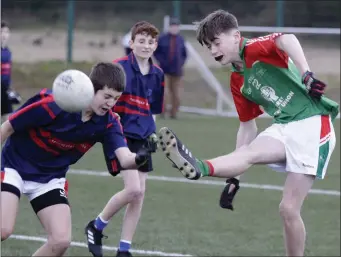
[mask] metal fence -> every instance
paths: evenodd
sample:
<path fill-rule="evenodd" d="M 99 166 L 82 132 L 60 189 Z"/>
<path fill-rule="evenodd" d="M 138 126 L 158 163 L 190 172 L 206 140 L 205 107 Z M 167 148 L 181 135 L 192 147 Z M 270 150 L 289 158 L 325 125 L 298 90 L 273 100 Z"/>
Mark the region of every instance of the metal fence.
<path fill-rule="evenodd" d="M 275 0 L 271 1 L 241 0 L 189 1 L 117 1 L 111 0 L 103 1 L 97 0 L 79 1 L 73 0 L 75 5 L 75 24 L 76 28 L 85 29 L 102 30 L 125 31 L 135 22 L 142 19 L 148 20 L 158 26 L 162 26 L 162 18 L 166 15 L 178 15 L 181 19 L 183 24 L 189 24 L 201 18 L 211 11 L 218 9 L 225 9 L 236 15 L 239 19 L 240 25 L 247 26 L 251 25 L 260 26 L 316 27 L 326 27 L 335 28 L 340 27 L 340 12 L 341 6 L 340 1 L 333 1 L 327 0 L 319 1 L 307 0 L 295 1 Z M 57 26 L 62 27 L 67 25 L 67 7 L 69 0 L 60 0 L 56 1 L 50 0 L 21 1 L 17 0 L 2 0 L 2 17 L 10 21 L 14 28 Z"/>

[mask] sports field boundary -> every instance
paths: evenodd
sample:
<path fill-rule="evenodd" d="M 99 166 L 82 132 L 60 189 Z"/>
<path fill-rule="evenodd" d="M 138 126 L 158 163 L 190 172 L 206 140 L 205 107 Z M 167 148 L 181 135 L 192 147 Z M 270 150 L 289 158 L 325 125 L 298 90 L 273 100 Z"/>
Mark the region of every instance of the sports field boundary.
<path fill-rule="evenodd" d="M 177 256 L 181 257 L 192 256 L 194 255 L 175 253 L 170 253 L 159 251 L 146 250 L 136 249 L 131 249 L 130 252 L 133 253 L 142 255 L 147 256 Z M 42 242 L 46 242 L 47 240 L 46 238 L 34 236 L 30 236 L 24 235 L 15 234 L 10 237 L 12 239 L 26 241 Z M 87 248 L 87 244 L 82 242 L 72 241 L 70 246 L 76 247 Z M 103 250 L 110 251 L 117 251 L 117 247 L 103 245 Z"/>
<path fill-rule="evenodd" d="M 148 180 L 171 182 L 187 183 L 194 184 L 208 185 L 217 186 L 222 186 L 226 184 L 222 181 L 217 181 L 201 179 L 196 181 L 183 178 L 160 176 L 148 175 Z M 283 191 L 283 186 L 264 184 L 240 183 L 240 186 L 244 188 L 260 189 L 264 190 L 268 190 Z M 85 170 L 77 169 L 70 169 L 69 174 L 94 176 L 103 177 L 112 176 L 106 171 Z M 332 190 L 312 189 L 308 192 L 311 194 L 324 195 L 335 196 L 340 197 L 340 191 Z"/>

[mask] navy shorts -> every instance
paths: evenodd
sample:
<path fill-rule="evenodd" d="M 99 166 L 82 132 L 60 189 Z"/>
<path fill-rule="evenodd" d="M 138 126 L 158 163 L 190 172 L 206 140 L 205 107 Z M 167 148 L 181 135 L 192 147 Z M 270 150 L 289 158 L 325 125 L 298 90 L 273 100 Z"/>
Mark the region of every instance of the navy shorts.
<path fill-rule="evenodd" d="M 129 148 L 131 152 L 135 153 L 141 148 L 144 146 L 146 146 L 148 143 L 147 139 L 141 140 L 134 139 L 130 138 L 126 138 L 128 147 Z M 139 168 L 138 170 L 142 172 L 149 172 L 153 170 L 152 159 L 152 158 L 151 154 L 150 154 L 146 163 Z M 112 174 L 114 176 L 120 173 L 121 170 L 124 170 L 121 166 L 117 158 L 115 158 L 114 161 L 116 161 L 116 168 Z"/>

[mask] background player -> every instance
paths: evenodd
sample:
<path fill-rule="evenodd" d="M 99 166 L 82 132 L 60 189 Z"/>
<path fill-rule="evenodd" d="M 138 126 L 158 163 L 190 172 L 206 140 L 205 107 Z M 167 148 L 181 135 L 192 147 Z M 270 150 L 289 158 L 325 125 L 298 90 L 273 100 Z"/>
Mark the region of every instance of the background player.
<path fill-rule="evenodd" d="M 114 111 L 120 115 L 125 137 L 126 137 L 129 149 L 134 153 L 144 146 L 156 150 L 156 141 L 157 137 L 155 134 L 156 127 L 153 115 L 162 113 L 164 90 L 164 75 L 161 69 L 154 65 L 151 58 L 157 46 L 157 39 L 159 32 L 155 26 L 145 21 L 142 21 L 135 24 L 131 30 L 132 33 L 130 43 L 131 53 L 127 56 L 114 61 L 122 65 L 127 76 L 127 87 L 115 105 Z M 87 228 L 88 246 L 90 251 L 95 256 L 102 256 L 102 232 L 114 214 L 118 212 L 121 208 L 127 205 L 122 227 L 121 239 L 117 256 L 130 256 L 129 250 L 141 213 L 145 192 L 147 173 L 153 170 L 151 154 L 149 155 L 147 163 L 136 170 L 126 170 L 121 173 L 124 180 L 125 190 L 128 194 L 115 194 L 109 201 L 105 207 L 95 220 L 90 222 Z M 119 161 L 117 161 L 116 169 L 113 174 L 115 177 L 122 169 Z"/>
<path fill-rule="evenodd" d="M 11 89 L 11 77 L 12 59 L 12 55 L 11 51 L 8 46 L 8 42 L 10 35 L 10 29 L 8 23 L 4 21 L 1 21 L 1 115 L 3 121 L 7 119 L 7 115 L 13 111 L 12 104 L 20 104 L 21 98 L 18 93 L 17 93 Z"/>
<path fill-rule="evenodd" d="M 7 239 L 13 231 L 21 193 L 27 195 L 31 203 L 33 209 L 36 213 L 48 236 L 47 242 L 35 252 L 33 256 L 62 256 L 70 244 L 71 238 L 71 215 L 67 197 L 67 184 L 65 176 L 70 165 L 75 163 L 97 142 L 101 141 L 107 161 L 117 157 L 124 168 L 135 168 L 144 164 L 148 157 L 147 149 L 142 149 L 136 153 L 131 153 L 127 147 L 120 123 L 116 115 L 112 113 L 111 109 L 125 88 L 125 74 L 120 65 L 109 63 L 99 63 L 93 67 L 90 76 L 96 93 L 90 108 L 79 113 L 68 113 L 62 110 L 56 105 L 50 92 L 45 89 L 30 99 L 20 108 L 10 116 L 8 121 L 4 122 L 1 127 L 1 143 L 8 139 L 2 151 L 1 176 L 1 240 Z M 116 160 L 107 166 L 110 171 Z"/>
<path fill-rule="evenodd" d="M 284 227 L 286 251 L 288 256 L 303 256 L 306 236 L 305 229 L 300 213 L 303 202 L 314 182 L 315 178 L 324 179 L 329 160 L 335 146 L 335 136 L 332 121 L 338 114 L 338 104 L 324 97 L 325 84 L 315 78 L 309 67 L 301 46 L 296 37 L 292 34 L 284 35 L 277 33 L 253 39 L 248 39 L 241 37 L 238 27 L 237 19 L 230 13 L 220 10 L 209 15 L 199 23 L 197 31 L 197 38 L 200 43 L 207 46 L 215 60 L 224 65 L 232 63 L 234 70 L 231 76 L 231 89 L 240 121 L 240 126 L 237 136 L 237 143 L 240 147 L 233 153 L 206 161 L 196 159 L 168 127 L 160 130 L 164 150 L 167 156 L 179 169 L 186 176 L 195 180 L 203 176 L 211 176 L 229 178 L 237 176 L 243 173 L 254 164 L 270 164 L 278 170 L 287 171 L 287 177 L 284 187 L 282 200 L 279 207 Z M 257 136 L 257 130 L 255 118 L 263 113 L 260 106 L 270 115 L 274 118 L 275 123 Z"/>

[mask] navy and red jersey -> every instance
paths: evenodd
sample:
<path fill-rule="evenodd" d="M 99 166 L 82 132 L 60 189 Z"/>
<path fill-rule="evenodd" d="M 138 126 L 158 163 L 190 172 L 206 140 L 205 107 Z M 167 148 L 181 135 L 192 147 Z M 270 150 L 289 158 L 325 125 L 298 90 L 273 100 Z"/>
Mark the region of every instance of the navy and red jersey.
<path fill-rule="evenodd" d="M 70 165 L 76 163 L 97 141 L 102 143 L 108 167 L 111 171 L 114 164 L 109 161 L 114 159 L 116 149 L 127 146 L 126 142 L 118 116 L 111 111 L 103 116 L 94 115 L 91 119 L 85 122 L 81 121 L 81 113 L 69 113 L 62 110 L 56 104 L 50 91 L 45 89 L 30 99 L 9 117 L 9 121 L 14 129 L 14 133 L 8 138 L 2 152 L 2 161 L 1 168 L 12 168 L 18 171 L 23 180 L 33 181 L 41 183 L 46 183 L 52 179 L 64 177 Z"/>
<path fill-rule="evenodd" d="M 8 47 L 1 47 L 1 84 L 2 92 L 6 92 L 9 87 L 10 87 L 11 81 L 11 69 L 12 61 L 11 52 Z"/>
<path fill-rule="evenodd" d="M 125 136 L 129 138 L 141 140 L 145 139 L 155 132 L 156 128 L 155 122 L 152 116 L 154 114 L 160 114 L 163 110 L 164 88 L 164 73 L 160 68 L 153 64 L 151 59 L 149 60 L 150 66 L 149 74 L 144 75 L 141 73 L 136 59 L 132 51 L 129 55 L 113 61 L 120 64 L 123 67 L 126 74 L 126 88 L 114 107 L 113 110 L 120 115 Z"/>

